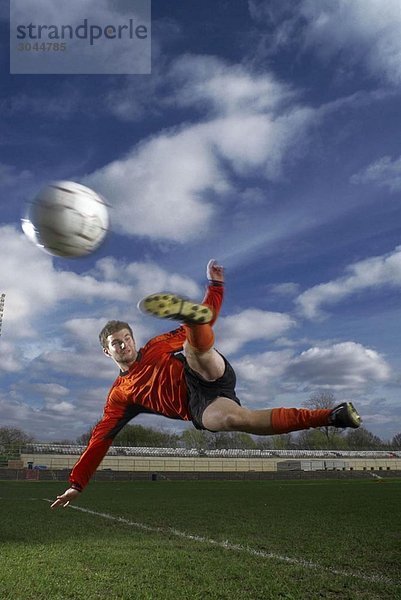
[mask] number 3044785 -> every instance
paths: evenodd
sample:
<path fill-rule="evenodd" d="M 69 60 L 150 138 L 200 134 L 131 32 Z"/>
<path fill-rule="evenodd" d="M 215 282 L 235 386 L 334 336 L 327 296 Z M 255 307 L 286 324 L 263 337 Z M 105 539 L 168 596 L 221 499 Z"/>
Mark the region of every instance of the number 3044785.
<path fill-rule="evenodd" d="M 59 42 L 44 42 L 40 43 L 38 42 L 32 43 L 28 42 L 24 42 L 17 45 L 17 51 L 23 51 L 27 52 L 31 51 L 38 52 L 49 52 L 54 51 L 58 52 L 66 50 L 66 42 L 57 43 Z"/>

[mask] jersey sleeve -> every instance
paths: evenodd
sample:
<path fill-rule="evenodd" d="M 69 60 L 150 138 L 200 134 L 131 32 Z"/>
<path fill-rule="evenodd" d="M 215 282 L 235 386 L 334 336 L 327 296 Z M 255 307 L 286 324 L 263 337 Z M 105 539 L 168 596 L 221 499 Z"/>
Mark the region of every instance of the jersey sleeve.
<path fill-rule="evenodd" d="M 131 405 L 111 408 L 106 406 L 106 408 L 102 418 L 93 430 L 87 447 L 73 468 L 70 475 L 69 479 L 71 486 L 80 491 L 82 491 L 89 481 L 106 454 L 114 438 L 121 429 L 134 417 L 141 412 L 147 412 L 137 405 Z"/>
<path fill-rule="evenodd" d="M 216 321 L 220 312 L 224 297 L 224 284 L 217 282 L 210 282 L 206 289 L 205 295 L 202 303 L 207 305 L 212 309 L 214 316 L 213 320 L 210 323 L 212 326 Z"/>
<path fill-rule="evenodd" d="M 82 491 L 101 462 L 108 450 L 112 442 L 112 438 L 104 438 L 103 431 L 107 426 L 103 418 L 94 429 L 90 440 L 87 447 L 73 468 L 70 475 L 69 479 L 71 486 L 80 491 Z"/>

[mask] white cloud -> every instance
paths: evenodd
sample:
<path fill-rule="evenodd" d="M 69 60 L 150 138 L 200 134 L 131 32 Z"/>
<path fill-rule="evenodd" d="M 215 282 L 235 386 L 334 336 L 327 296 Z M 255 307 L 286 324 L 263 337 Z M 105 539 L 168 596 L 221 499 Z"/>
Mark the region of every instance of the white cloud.
<path fill-rule="evenodd" d="M 293 99 L 296 93 L 288 86 L 277 81 L 270 73 L 253 74 L 240 64 L 232 66 L 227 64 L 219 58 L 212 56 L 183 55 L 172 63 L 168 76 L 174 84 L 177 90 L 173 101 L 183 106 L 194 106 L 198 105 L 203 108 L 207 106 L 217 113 L 225 115 L 244 113 L 249 114 L 270 112 L 276 109 L 280 110 L 285 102 Z"/>
<path fill-rule="evenodd" d="M 300 392 L 307 390 L 326 389 L 356 391 L 363 391 L 367 384 L 371 385 L 388 381 L 391 375 L 391 370 L 384 357 L 374 350 L 365 347 L 359 343 L 347 341 L 342 343 L 321 345 L 312 347 L 298 355 L 291 349 L 244 355 L 232 362 L 238 377 L 238 386 L 254 392 L 255 400 L 264 399 L 268 390 Z"/>
<path fill-rule="evenodd" d="M 347 59 L 355 62 L 365 63 L 366 67 L 371 73 L 392 83 L 397 84 L 401 83 L 401 14 L 399 0 L 354 0 L 350 2 L 346 0 L 327 0 L 317 3 L 312 0 L 304 0 L 301 5 L 301 13 L 308 21 L 307 41 L 329 53 L 336 53 L 340 50 L 347 53 Z"/>
<path fill-rule="evenodd" d="M 61 350 L 43 353 L 37 360 L 40 365 L 45 368 L 57 373 L 64 373 L 74 377 L 81 377 L 86 379 L 90 379 L 94 377 L 104 380 L 112 381 L 116 376 L 116 369 L 115 364 L 102 353 L 99 345 L 92 354 L 86 353 L 84 354 L 78 351 L 73 351 Z"/>
<path fill-rule="evenodd" d="M 45 409 L 47 414 L 55 413 L 58 415 L 66 416 L 70 416 L 74 414 L 75 410 L 75 406 L 71 402 L 65 401 L 61 401 L 57 400 L 53 401 L 48 400 L 45 405 Z"/>
<path fill-rule="evenodd" d="M 231 168 L 238 175 L 251 175 L 256 172 L 273 181 L 281 177 L 283 162 L 298 146 L 316 114 L 315 110 L 295 105 L 289 107 L 289 98 L 293 98 L 287 87 L 277 82 L 269 75 L 254 75 L 237 65 L 231 66 L 216 58 L 187 56 L 174 64 L 166 78 L 175 83 L 176 91 L 170 93 L 170 100 L 186 106 L 197 106 L 212 109 L 203 122 L 184 125 L 178 129 L 162 132 L 142 142 L 123 158 L 114 161 L 86 177 L 85 183 L 103 194 L 113 206 L 113 221 L 116 228 L 124 234 L 186 242 L 201 237 L 217 215 L 217 207 L 210 199 L 236 193 L 228 173 Z"/>
<path fill-rule="evenodd" d="M 3 225 L 0 229 L 2 244 L 7 251 L 2 253 L 2 259 L 0 263 L 0 273 L 1 291 L 6 293 L 4 316 L 4 333 L 9 324 L 20 324 L 13 335 L 24 336 L 32 329 L 28 317 L 45 310 L 56 302 L 57 296 L 56 276 L 53 270 L 51 257 L 32 246 L 21 233 L 17 233 L 13 227 Z"/>
<path fill-rule="evenodd" d="M 55 383 L 39 383 L 37 384 L 30 384 L 30 390 L 31 392 L 40 394 L 47 398 L 60 399 L 58 398 L 63 397 L 69 394 L 69 389 L 59 384 Z"/>
<path fill-rule="evenodd" d="M 107 306 L 120 309 L 126 305 L 135 306 L 136 302 L 148 293 L 170 289 L 174 291 L 198 298 L 202 293 L 198 285 L 189 278 L 165 271 L 153 263 L 120 263 L 113 258 L 100 259 L 90 273 L 80 274 L 54 267 L 52 257 L 32 245 L 23 235 L 10 226 L 0 226 L 0 234 L 3 246 L 7 251 L 3 253 L 0 263 L 0 293 L 6 293 L 3 323 L 3 337 L 2 342 L 7 340 L 7 336 L 12 329 L 14 337 L 25 338 L 33 335 L 35 328 L 35 319 L 49 314 L 50 310 L 56 310 L 62 302 L 81 302 L 82 306 L 81 313 L 93 300 L 97 300 L 97 311 L 108 312 Z M 18 368 L 18 362 L 11 351 L 1 368 L 11 370 Z M 38 356 L 38 348 L 27 348 L 27 355 Z M 49 342 L 44 339 L 44 344 L 48 346 Z"/>
<path fill-rule="evenodd" d="M 369 165 L 351 177 L 350 182 L 356 184 L 375 184 L 381 187 L 386 187 L 390 189 L 390 191 L 399 191 L 401 188 L 401 157 L 393 160 L 388 156 L 384 156 Z"/>
<path fill-rule="evenodd" d="M 167 272 L 152 262 L 141 262 L 123 263 L 113 258 L 108 257 L 97 262 L 95 273 L 99 275 L 104 281 L 125 281 L 134 286 L 138 297 L 140 298 L 151 293 L 162 291 L 173 291 L 177 293 L 186 295 L 195 299 L 199 297 L 202 293 L 198 285 L 192 279 L 173 273 Z"/>
<path fill-rule="evenodd" d="M 0 372 L 2 371 L 8 373 L 16 373 L 24 368 L 24 363 L 21 355 L 17 348 L 12 343 L 3 338 L 2 337 L 0 345 Z"/>
<path fill-rule="evenodd" d="M 253 355 L 246 355 L 237 360 L 232 363 L 238 376 L 238 381 L 240 386 L 242 381 L 260 386 L 266 386 L 273 379 L 282 376 L 286 369 L 292 356 L 292 351 L 286 350 L 273 352 L 272 351 Z"/>
<path fill-rule="evenodd" d="M 370 382 L 386 382 L 390 376 L 390 369 L 384 358 L 376 351 L 365 347 L 358 343 L 352 342 L 343 342 L 327 347 L 313 347 L 303 352 L 291 361 L 283 377 L 305 384 L 310 388 L 329 388 L 338 390 L 345 389 L 360 389 Z"/>
<path fill-rule="evenodd" d="M 53 265 L 53 259 L 48 255 L 28 242 L 24 235 L 17 232 L 12 226 L 0 226 L 0 233 L 3 247 L 8 250 L 2 254 L 0 265 L 0 272 L 1 292 L 6 293 L 3 329 L 5 333 L 9 325 L 14 326 L 14 336 L 25 337 L 32 334 L 32 320 L 35 316 L 44 314 L 63 300 L 72 300 L 81 299 L 88 301 L 94 298 L 106 300 L 115 300 L 117 295 L 121 301 L 132 299 L 132 287 L 122 285 L 117 282 L 100 281 L 89 275 L 79 275 L 70 271 L 56 270 Z"/>
<path fill-rule="evenodd" d="M 294 326 L 295 322 L 287 314 L 258 310 L 260 309 L 246 309 L 240 313 L 226 317 L 222 317 L 217 321 L 216 328 L 216 345 L 218 349 L 227 354 L 233 353 L 237 351 L 244 345 L 249 342 L 260 340 L 264 340 L 268 341 L 280 336 Z"/>
<path fill-rule="evenodd" d="M 270 73 L 253 73 L 245 66 L 241 64 L 230 65 L 220 57 L 204 55 L 183 54 L 168 64 L 161 63 L 154 65 L 151 78 L 133 82 L 128 80 L 124 86 L 110 92 L 105 98 L 109 111 L 119 118 L 135 121 L 146 113 L 160 114 L 163 109 L 174 107 L 198 109 L 202 114 L 225 116 L 232 114 L 257 114 L 283 110 L 283 105 L 295 100 L 296 93 L 290 86 L 277 81 Z"/>
<path fill-rule="evenodd" d="M 65 330 L 69 332 L 71 339 L 74 343 L 79 348 L 78 353 L 85 352 L 98 354 L 102 352 L 98 336 L 107 321 L 111 320 L 110 316 L 98 319 L 92 318 L 76 318 L 68 320 L 64 325 Z M 153 335 L 148 327 L 141 322 L 141 320 L 134 318 L 125 318 L 121 315 L 118 320 L 123 320 L 129 323 L 132 329 L 137 348 L 141 347 Z"/>
<path fill-rule="evenodd" d="M 282 282 L 284 283 L 272 284 L 268 285 L 268 295 L 287 296 L 292 296 L 296 295 L 299 291 L 299 284 L 294 282 Z"/>
<path fill-rule="evenodd" d="M 67 439 L 74 440 L 91 426 L 100 418 L 107 393 L 107 388 L 94 390 L 91 388 L 90 392 L 82 391 L 78 398 L 71 393 L 71 397 L 61 399 L 57 396 L 41 399 L 35 407 L 28 403 L 26 395 L 10 394 L 0 394 L 0 412 L 2 416 L 2 422 L 7 424 L 7 426 L 19 428 L 31 434 L 41 441 Z M 91 392 L 96 393 L 96 398 L 91 396 Z"/>
<path fill-rule="evenodd" d="M 26 424 L 37 411 L 28 404 L 21 401 L 12 399 L 3 395 L 0 395 L 0 406 L 2 417 L 2 422 L 7 424 L 12 427 L 18 427 L 23 428 L 23 424 Z M 28 426 L 27 431 L 32 430 Z"/>
<path fill-rule="evenodd" d="M 250 13 L 256 21 L 267 21 L 273 28 L 265 40 L 269 52 L 273 52 L 282 47 L 301 41 L 305 47 L 314 47 L 319 55 L 324 59 L 334 56 L 348 66 L 364 66 L 367 72 L 394 85 L 401 83 L 401 14 L 399 0 L 319 0 L 302 0 L 294 5 L 294 2 L 268 3 L 250 0 Z"/>
<path fill-rule="evenodd" d="M 308 318 L 318 318 L 322 316 L 321 305 L 335 304 L 357 292 L 386 286 L 401 287 L 401 245 L 391 253 L 381 256 L 365 259 L 347 267 L 345 275 L 333 281 L 315 286 L 304 292 L 295 300 L 303 314 Z"/>
<path fill-rule="evenodd" d="M 96 349 L 99 353 L 101 350 L 98 338 L 99 333 L 107 321 L 105 318 L 73 318 L 68 320 L 64 324 L 64 329 L 68 332 L 75 343 L 75 345 L 85 349 L 85 350 Z"/>
<path fill-rule="evenodd" d="M 296 145 L 310 124 L 313 111 L 312 109 L 294 107 L 289 113 L 281 116 L 270 114 L 236 114 L 217 119 L 204 126 L 204 129 L 211 144 L 224 159 L 228 160 L 237 174 L 244 175 L 251 173 L 257 170 L 269 180 L 278 180 L 282 175 L 282 165 L 284 158 L 291 148 L 292 144 Z"/>
<path fill-rule="evenodd" d="M 86 178 L 85 182 L 106 197 L 113 206 L 113 223 L 118 230 L 128 235 L 145 236 L 156 239 L 167 239 L 182 242 L 198 237 L 207 226 L 214 213 L 212 205 L 206 201 L 202 201 L 202 195 L 208 190 L 216 192 L 223 191 L 227 188 L 224 178 L 220 172 L 215 158 L 198 127 L 194 126 L 174 133 L 163 133 L 141 144 L 124 159 L 114 161 Z"/>

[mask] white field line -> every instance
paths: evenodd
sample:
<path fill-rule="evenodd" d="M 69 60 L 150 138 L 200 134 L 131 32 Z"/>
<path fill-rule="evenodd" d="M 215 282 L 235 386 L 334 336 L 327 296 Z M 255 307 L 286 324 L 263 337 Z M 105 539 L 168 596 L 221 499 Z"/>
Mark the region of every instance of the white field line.
<path fill-rule="evenodd" d="M 377 574 L 367 575 L 363 573 L 327 567 L 301 558 L 295 558 L 266 551 L 260 550 L 247 546 L 232 543 L 228 540 L 224 541 L 219 541 L 201 536 L 181 531 L 174 528 L 165 528 L 153 526 L 105 513 L 98 512 L 78 506 L 69 505 L 68 508 L 116 522 L 145 531 L 154 533 L 169 534 L 184 539 L 221 548 L 225 550 L 233 551 L 246 554 L 264 559 L 271 559 L 302 567 L 326 571 L 331 574 L 375 583 L 390 584 L 396 584 L 398 583 L 385 576 Z M 53 500 L 46 499 L 42 499 L 52 504 Z"/>

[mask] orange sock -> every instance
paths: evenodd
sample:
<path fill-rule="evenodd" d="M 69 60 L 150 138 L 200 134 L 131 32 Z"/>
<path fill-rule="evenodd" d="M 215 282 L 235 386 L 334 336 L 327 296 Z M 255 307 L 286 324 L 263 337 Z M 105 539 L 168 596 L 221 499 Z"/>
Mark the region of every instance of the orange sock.
<path fill-rule="evenodd" d="M 271 426 L 275 434 L 287 433 L 289 432 L 311 428 L 323 427 L 328 426 L 329 422 L 330 409 L 319 409 L 311 410 L 307 409 L 285 408 L 275 408 L 271 410 Z"/>
<path fill-rule="evenodd" d="M 184 325 L 186 332 L 186 336 L 189 343 L 194 349 L 200 352 L 206 352 L 212 348 L 214 344 L 214 334 L 212 328 L 209 324 L 199 324 L 197 325 Z"/>

